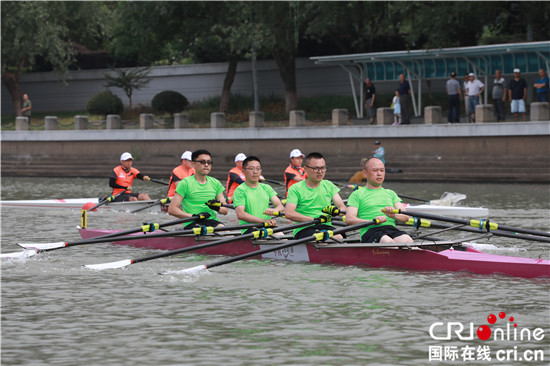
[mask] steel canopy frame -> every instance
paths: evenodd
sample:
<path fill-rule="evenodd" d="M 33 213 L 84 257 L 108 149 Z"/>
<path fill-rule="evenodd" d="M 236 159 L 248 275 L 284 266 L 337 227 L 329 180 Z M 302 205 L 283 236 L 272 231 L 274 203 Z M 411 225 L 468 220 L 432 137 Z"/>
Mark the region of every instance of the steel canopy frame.
<path fill-rule="evenodd" d="M 357 116 L 362 118 L 364 113 L 363 98 L 363 82 L 368 76 L 374 81 L 397 81 L 399 74 L 404 73 L 411 86 L 412 102 L 415 116 L 420 116 L 422 109 L 421 88 L 423 79 L 447 79 L 451 71 L 455 71 L 459 75 L 471 72 L 475 73 L 477 77 L 483 77 L 484 84 L 488 85 L 489 77 L 499 68 L 503 74 L 512 74 L 514 68 L 519 67 L 523 73 L 533 73 L 542 68 L 550 71 L 550 41 L 536 42 L 436 49 L 382 52 L 333 56 L 310 57 L 316 64 L 339 65 L 348 73 Z M 417 79 L 417 95 L 415 99 L 414 79 Z M 484 103 L 488 101 L 488 92 L 484 93 Z M 355 89 L 356 82 L 359 88 L 359 92 Z"/>

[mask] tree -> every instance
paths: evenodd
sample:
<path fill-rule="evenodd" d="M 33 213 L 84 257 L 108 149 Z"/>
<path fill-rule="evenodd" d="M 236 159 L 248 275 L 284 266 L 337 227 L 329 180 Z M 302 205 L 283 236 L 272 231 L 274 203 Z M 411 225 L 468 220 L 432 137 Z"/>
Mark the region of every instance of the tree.
<path fill-rule="evenodd" d="M 111 86 L 116 87 L 123 89 L 125 93 L 129 99 L 129 110 L 132 111 L 132 95 L 134 90 L 138 90 L 143 88 L 149 84 L 150 79 L 146 79 L 151 70 L 148 68 L 134 68 L 136 69 L 122 70 L 118 69 L 118 70 L 114 69 L 115 75 L 109 74 L 104 74 L 105 78 L 109 81 L 105 84 L 106 88 Z"/>
<path fill-rule="evenodd" d="M 68 71 L 68 67 L 74 59 L 74 52 L 72 44 L 78 38 L 70 38 L 74 36 L 71 29 L 79 29 L 81 34 L 94 34 L 98 31 L 97 15 L 100 8 L 96 3 L 88 2 L 74 2 L 2 1 L 1 23 L 2 43 L 1 52 L 1 79 L 11 96 L 16 115 L 20 115 L 22 93 L 20 85 L 20 79 L 24 72 L 32 71 L 40 60 L 50 65 L 52 69 L 63 75 Z M 75 19 L 79 19 L 78 26 L 74 24 Z"/>

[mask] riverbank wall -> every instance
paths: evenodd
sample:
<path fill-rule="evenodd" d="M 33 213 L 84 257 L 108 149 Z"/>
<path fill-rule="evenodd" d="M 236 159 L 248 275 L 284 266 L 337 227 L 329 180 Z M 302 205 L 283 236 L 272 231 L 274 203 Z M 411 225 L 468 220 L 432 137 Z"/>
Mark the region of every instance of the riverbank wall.
<path fill-rule="evenodd" d="M 234 164 L 234 156 L 239 152 L 260 157 L 263 164 L 263 175 L 267 178 L 282 181 L 284 168 L 289 164 L 289 152 L 296 147 L 306 154 L 313 151 L 321 152 L 326 158 L 328 167 L 327 179 L 346 182 L 360 167 L 361 158 L 371 156 L 378 139 L 386 149 L 386 167 L 402 172 L 387 174 L 387 181 L 449 181 L 535 183 L 550 182 L 550 121 L 535 122 L 462 124 L 382 126 L 337 126 L 315 127 L 167 129 L 144 130 L 140 129 L 109 130 L 41 131 L 1 131 L 1 172 L 3 179 L 12 176 L 74 177 L 109 177 L 113 167 L 119 164 L 121 152 L 130 151 L 135 158 L 134 167 L 154 178 L 168 180 L 172 169 L 180 163 L 180 156 L 185 150 L 208 149 L 213 155 L 214 165 L 211 175 L 225 181 L 228 171 Z"/>

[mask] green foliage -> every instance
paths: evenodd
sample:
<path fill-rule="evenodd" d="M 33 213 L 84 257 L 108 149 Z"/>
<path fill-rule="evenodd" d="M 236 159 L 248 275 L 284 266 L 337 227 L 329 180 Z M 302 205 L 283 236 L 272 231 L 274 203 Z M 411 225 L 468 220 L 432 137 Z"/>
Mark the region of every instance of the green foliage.
<path fill-rule="evenodd" d="M 101 115 L 105 116 L 109 114 L 119 114 L 123 111 L 124 107 L 122 102 L 120 98 L 112 93 L 108 90 L 98 93 L 91 97 L 87 104 L 87 109 L 88 113 L 93 114 Z"/>
<path fill-rule="evenodd" d="M 134 90 L 138 90 L 148 85 L 151 79 L 146 79 L 150 72 L 149 68 L 137 68 L 133 69 L 127 70 L 122 70 L 118 69 L 112 70 L 116 73 L 114 75 L 108 74 L 103 74 L 107 80 L 106 87 L 114 86 L 123 89 L 129 99 L 129 109 L 132 110 L 132 95 Z"/>
<path fill-rule="evenodd" d="M 189 103 L 186 97 L 179 93 L 174 91 L 164 91 L 157 94 L 153 99 L 151 104 L 153 108 L 157 111 L 162 112 L 167 112 L 171 114 L 183 111 L 187 107 Z"/>

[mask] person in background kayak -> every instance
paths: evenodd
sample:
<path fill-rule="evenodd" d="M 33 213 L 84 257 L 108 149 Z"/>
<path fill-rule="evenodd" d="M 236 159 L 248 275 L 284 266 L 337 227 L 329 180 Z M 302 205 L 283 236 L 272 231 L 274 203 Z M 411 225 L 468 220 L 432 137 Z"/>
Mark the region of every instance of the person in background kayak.
<path fill-rule="evenodd" d="M 186 218 L 201 214 L 205 214 L 208 218 L 187 223 L 184 227 L 189 228 L 200 226 L 219 226 L 223 224 L 217 220 L 217 213 L 227 215 L 228 209 L 222 206 L 226 204 L 224 193 L 224 188 L 220 181 L 208 175 L 212 168 L 213 163 L 211 153 L 203 149 L 192 152 L 192 159 L 195 171 L 195 174 L 184 179 L 177 185 L 175 193 L 168 209 L 168 213 L 173 216 L 179 218 Z"/>
<path fill-rule="evenodd" d="M 138 193 L 132 192 L 132 183 L 135 178 L 147 181 L 151 178 L 140 173 L 140 171 L 132 167 L 133 162 L 133 158 L 131 154 L 125 151 L 120 158 L 121 164 L 113 169 L 109 182 L 109 186 L 113 189 L 112 196 L 119 194 L 114 200 L 114 202 L 134 201 L 143 200 L 150 200 L 148 193 Z"/>
<path fill-rule="evenodd" d="M 307 173 L 302 165 L 304 154 L 298 149 L 293 149 L 290 154 L 290 162 L 289 166 L 285 170 L 284 174 L 285 190 L 285 194 L 288 195 L 288 190 L 292 185 L 304 180 L 307 178 Z"/>
<path fill-rule="evenodd" d="M 167 197 L 171 198 L 174 196 L 177 184 L 183 179 L 196 173 L 193 167 L 192 156 L 192 151 L 185 151 L 181 156 L 181 164 L 174 168 L 170 177 L 169 182 Z"/>
<path fill-rule="evenodd" d="M 330 224 L 330 215 L 338 215 L 339 211 L 345 210 L 346 206 L 339 194 L 340 189 L 335 186 L 332 182 L 324 179 L 327 168 L 323 155 L 317 152 L 312 152 L 306 157 L 304 166 L 307 172 L 307 179 L 292 185 L 289 190 L 285 211 L 285 217 L 295 223 L 309 221 L 319 218 L 323 220 L 320 223 L 294 230 L 294 238 L 298 239 L 313 235 L 316 231 L 329 230 L 335 230 Z M 333 238 L 341 239 L 342 235 L 337 234 Z"/>
<path fill-rule="evenodd" d="M 370 158 L 365 163 L 363 167 L 363 173 L 367 179 L 366 188 L 354 191 L 348 198 L 346 214 L 346 225 L 352 225 L 367 221 L 373 220 L 376 218 L 381 221 L 379 224 L 360 229 L 361 241 L 367 243 L 398 243 L 413 242 L 412 238 L 406 233 L 396 228 L 395 224 L 396 220 L 402 222 L 407 222 L 410 216 L 403 214 L 396 214 L 391 212 L 395 209 L 402 209 L 403 207 L 401 200 L 395 192 L 382 187 L 385 177 L 385 167 L 382 161 L 377 158 Z"/>
<path fill-rule="evenodd" d="M 273 188 L 266 184 L 260 182 L 262 170 L 260 159 L 254 156 L 250 156 L 245 159 L 242 164 L 245 178 L 245 182 L 236 188 L 233 197 L 233 204 L 240 224 L 260 223 L 266 222 L 276 227 L 276 220 L 270 217 L 275 212 L 283 213 L 284 207 Z M 271 201 L 273 208 L 268 207 Z M 245 229 L 242 234 L 246 233 Z"/>
<path fill-rule="evenodd" d="M 235 189 L 242 184 L 245 180 L 245 176 L 243 170 L 243 161 L 247 158 L 244 153 L 240 153 L 235 156 L 234 163 L 235 161 L 235 166 L 229 172 L 227 177 L 226 188 L 226 194 L 228 198 L 228 202 L 232 203 L 232 199 Z"/>

